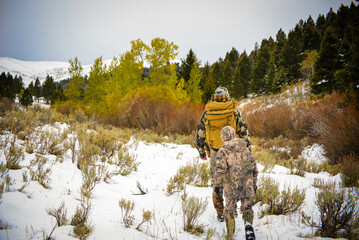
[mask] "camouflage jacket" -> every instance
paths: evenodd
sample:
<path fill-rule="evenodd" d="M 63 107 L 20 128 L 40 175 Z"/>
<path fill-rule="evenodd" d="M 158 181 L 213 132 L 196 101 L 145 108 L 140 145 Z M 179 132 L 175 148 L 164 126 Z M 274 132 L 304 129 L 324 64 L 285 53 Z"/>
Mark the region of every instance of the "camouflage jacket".
<path fill-rule="evenodd" d="M 253 179 L 253 186 L 256 186 L 258 173 L 255 160 L 250 151 L 246 147 L 246 143 L 243 139 L 235 138 L 231 140 L 224 143 L 222 148 L 219 151 L 217 155 L 215 174 L 214 182 L 214 186 L 224 186 L 224 184 L 243 183 L 247 179 Z"/>
<path fill-rule="evenodd" d="M 208 147 L 206 144 L 206 125 L 205 127 L 207 113 L 208 112 L 204 111 L 198 124 L 196 132 L 196 147 L 199 153 L 201 158 L 204 158 L 206 155 L 206 148 L 208 151 Z M 244 119 L 240 113 L 238 109 L 237 108 L 235 112 L 234 113 L 236 121 L 236 133 L 239 137 L 244 139 L 245 140 L 247 144 L 247 148 L 251 149 L 251 144 L 247 125 Z"/>

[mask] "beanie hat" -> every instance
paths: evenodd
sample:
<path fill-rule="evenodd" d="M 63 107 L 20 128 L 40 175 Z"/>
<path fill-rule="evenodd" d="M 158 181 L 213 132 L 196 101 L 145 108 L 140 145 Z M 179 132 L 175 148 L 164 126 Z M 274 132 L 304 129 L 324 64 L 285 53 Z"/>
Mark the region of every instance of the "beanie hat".
<path fill-rule="evenodd" d="M 229 99 L 230 95 L 229 97 L 229 93 L 227 89 L 228 88 L 222 87 L 217 87 L 216 91 L 215 89 L 215 94 L 218 95 L 226 95 Z"/>
<path fill-rule="evenodd" d="M 221 137 L 222 141 L 226 141 L 231 140 L 235 138 L 235 130 L 230 126 L 226 126 L 222 128 L 221 133 Z"/>

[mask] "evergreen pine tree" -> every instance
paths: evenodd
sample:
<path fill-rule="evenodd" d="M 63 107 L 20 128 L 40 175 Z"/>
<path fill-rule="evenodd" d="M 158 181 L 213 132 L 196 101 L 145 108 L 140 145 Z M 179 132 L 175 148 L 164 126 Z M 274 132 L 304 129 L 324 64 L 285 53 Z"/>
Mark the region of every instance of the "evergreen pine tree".
<path fill-rule="evenodd" d="M 317 19 L 316 22 L 316 27 L 321 37 L 322 36 L 323 36 L 327 25 L 326 24 L 326 19 L 324 15 L 322 14 L 320 14 Z"/>
<path fill-rule="evenodd" d="M 338 40 L 335 35 L 334 28 L 331 26 L 329 26 L 326 31 L 322 40 L 319 55 L 315 65 L 315 73 L 312 79 L 312 92 L 315 94 L 328 93 L 332 92 L 335 88 L 334 76 L 334 72 L 342 68 L 342 64 L 339 62 L 338 51 Z"/>
<path fill-rule="evenodd" d="M 5 97 L 9 98 L 10 100 L 14 100 L 16 96 L 17 92 L 15 90 L 15 86 L 13 78 L 13 76 L 8 72 L 6 76 L 5 85 Z"/>
<path fill-rule="evenodd" d="M 39 102 L 40 97 L 42 96 L 42 92 L 41 85 L 39 79 L 40 78 L 36 78 L 34 89 L 34 93 L 35 99 Z"/>
<path fill-rule="evenodd" d="M 248 96 L 249 92 L 249 84 L 251 77 L 251 67 L 250 60 L 246 52 L 244 51 L 239 58 L 235 71 L 234 75 L 233 90 L 233 97 L 237 98 L 238 99 L 242 97 L 246 98 Z"/>
<path fill-rule="evenodd" d="M 17 74 L 14 79 L 13 77 L 13 93 L 17 94 L 21 92 L 20 91 L 24 88 L 23 80 L 22 82 L 22 78 L 20 75 L 18 78 Z"/>
<path fill-rule="evenodd" d="M 42 87 L 42 94 L 47 104 L 51 101 L 51 98 L 55 89 L 55 83 L 52 77 L 48 75 L 47 75 Z"/>
<path fill-rule="evenodd" d="M 261 46 L 258 54 L 256 63 L 255 64 L 252 69 L 251 75 L 250 90 L 254 93 L 260 94 L 265 92 L 266 83 L 265 80 L 265 76 L 267 69 L 270 57 L 270 48 L 269 41 L 265 39 L 261 42 Z"/>
<path fill-rule="evenodd" d="M 302 38 L 302 28 L 301 24 L 297 24 L 295 28 L 289 32 L 288 37 L 288 38 L 284 47 L 283 54 L 283 65 L 287 74 L 286 81 L 287 84 L 298 81 L 299 80 L 301 76 L 300 67 L 300 63 L 304 60 L 302 54 L 303 45 Z"/>
<path fill-rule="evenodd" d="M 320 35 L 315 25 L 314 21 L 311 16 L 310 16 L 304 25 L 303 36 L 303 49 L 308 51 L 312 51 L 315 50 L 319 51 L 320 45 Z"/>
<path fill-rule="evenodd" d="M 66 101 L 66 98 L 64 94 L 63 89 L 61 86 L 61 84 L 57 84 L 57 85 L 51 97 L 51 105 L 65 101 Z"/>
<path fill-rule="evenodd" d="M 22 93 L 19 100 L 22 105 L 26 107 L 27 107 L 33 104 L 33 100 L 30 89 L 28 88 L 26 88 Z"/>
<path fill-rule="evenodd" d="M 227 52 L 224 60 L 226 63 L 227 59 L 229 61 L 233 71 L 234 71 L 235 67 L 236 69 L 237 62 L 239 58 L 239 52 L 233 47 L 230 52 Z"/>
<path fill-rule="evenodd" d="M 221 68 L 221 64 L 218 62 L 216 62 L 212 64 L 211 75 L 211 79 L 212 77 L 215 86 L 218 87 L 223 85 L 223 73 Z"/>
<path fill-rule="evenodd" d="M 273 55 L 272 54 L 268 63 L 267 69 L 265 77 L 265 85 L 266 93 L 272 93 L 276 92 L 276 88 L 275 86 L 276 80 L 275 76 L 276 78 L 277 67 L 275 63 L 275 56 Z"/>
<path fill-rule="evenodd" d="M 182 77 L 186 83 L 187 82 L 188 82 L 190 78 L 190 76 L 192 69 L 200 66 L 200 63 L 192 49 L 190 49 L 185 60 L 182 59 L 181 62 L 181 67 L 179 73 L 181 78 Z"/>
<path fill-rule="evenodd" d="M 207 62 L 204 67 L 203 69 L 202 80 L 203 88 L 202 102 L 206 103 L 207 102 L 209 101 L 211 97 L 214 93 L 216 88 L 216 86 L 213 79 L 211 71 L 211 68 L 208 62 Z"/>
<path fill-rule="evenodd" d="M 227 59 L 225 62 L 225 64 L 223 70 L 223 81 L 221 86 L 226 87 L 230 93 L 231 94 L 233 90 L 232 84 L 233 78 L 233 71 L 232 66 L 229 60 Z"/>
<path fill-rule="evenodd" d="M 35 96 L 34 83 L 32 80 L 28 87 L 32 96 Z"/>
<path fill-rule="evenodd" d="M 6 84 L 7 80 L 6 82 L 6 76 L 5 72 L 2 72 L 0 76 L 0 97 L 6 97 L 6 94 L 5 89 L 7 85 Z"/>

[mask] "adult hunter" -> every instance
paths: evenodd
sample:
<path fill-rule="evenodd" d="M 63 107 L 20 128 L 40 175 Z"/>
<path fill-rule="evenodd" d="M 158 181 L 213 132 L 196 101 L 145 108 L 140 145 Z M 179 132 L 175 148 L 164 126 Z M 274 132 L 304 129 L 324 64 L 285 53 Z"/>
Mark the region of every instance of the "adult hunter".
<path fill-rule="evenodd" d="M 222 147 L 223 143 L 221 136 L 221 131 L 224 126 L 231 126 L 236 132 L 236 137 L 242 138 L 246 141 L 246 146 L 250 151 L 251 145 L 247 125 L 245 121 L 229 95 L 228 90 L 224 87 L 218 87 L 215 91 L 210 100 L 206 105 L 204 113 L 202 115 L 197 128 L 196 137 L 196 146 L 202 160 L 207 160 L 207 154 L 210 159 L 210 167 L 213 189 L 212 197 L 214 206 L 217 212 L 217 217 L 218 221 L 223 222 L 224 220 L 223 211 L 224 207 L 223 202 L 223 188 L 220 189 L 220 193 L 218 196 L 214 191 L 213 181 L 215 176 L 216 160 L 217 151 Z"/>

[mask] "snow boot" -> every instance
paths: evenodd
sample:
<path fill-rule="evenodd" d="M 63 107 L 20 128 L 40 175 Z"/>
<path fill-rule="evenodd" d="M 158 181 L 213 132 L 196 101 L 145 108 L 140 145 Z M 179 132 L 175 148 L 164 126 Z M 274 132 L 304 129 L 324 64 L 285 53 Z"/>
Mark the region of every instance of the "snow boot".
<path fill-rule="evenodd" d="M 254 230 L 251 224 L 247 223 L 245 226 L 245 236 L 246 240 L 253 240 L 257 239 L 255 237 Z"/>
<path fill-rule="evenodd" d="M 230 217 L 226 218 L 226 225 L 227 233 L 226 240 L 233 240 L 234 235 L 235 231 L 235 221 L 234 217 Z"/>

